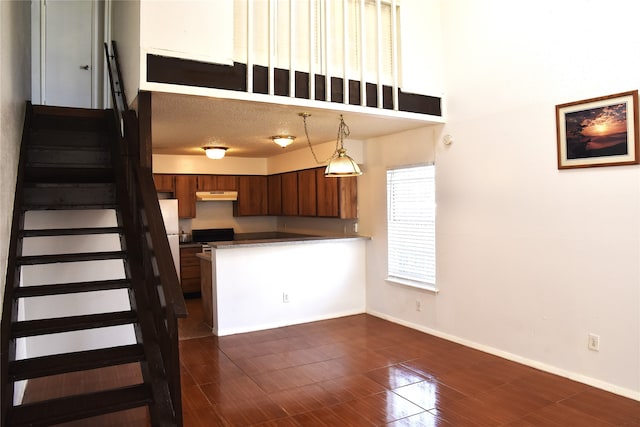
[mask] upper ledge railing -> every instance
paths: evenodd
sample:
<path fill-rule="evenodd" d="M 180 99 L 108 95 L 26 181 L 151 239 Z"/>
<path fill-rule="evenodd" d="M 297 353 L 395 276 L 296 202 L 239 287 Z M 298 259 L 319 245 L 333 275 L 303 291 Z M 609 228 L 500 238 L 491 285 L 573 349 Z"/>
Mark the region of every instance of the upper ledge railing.
<path fill-rule="evenodd" d="M 280 98 L 275 102 L 293 104 L 303 100 L 313 103 L 320 101 L 333 103 L 330 109 L 353 110 L 365 106 L 361 112 L 375 110 L 400 113 L 418 113 L 425 121 L 442 122 L 442 110 L 440 97 L 403 92 L 399 84 L 400 74 L 398 7 L 402 7 L 397 0 L 291 0 L 287 2 L 246 0 L 238 2 L 234 14 L 234 39 L 241 40 L 236 44 L 234 65 L 225 65 L 169 56 L 152 51 L 146 52 L 146 80 L 143 84 L 146 90 L 173 91 L 155 83 L 240 92 L 271 102 L 268 97 L 286 97 L 290 100 Z M 216 94 L 215 96 L 243 99 L 241 95 Z M 265 40 L 259 46 L 256 40 Z M 176 90 L 181 94 L 188 91 Z"/>

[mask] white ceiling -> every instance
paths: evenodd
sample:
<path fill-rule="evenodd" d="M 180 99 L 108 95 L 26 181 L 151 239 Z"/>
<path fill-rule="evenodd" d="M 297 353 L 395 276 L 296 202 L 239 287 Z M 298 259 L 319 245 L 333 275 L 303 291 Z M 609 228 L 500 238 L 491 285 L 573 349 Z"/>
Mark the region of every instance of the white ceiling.
<path fill-rule="evenodd" d="M 340 114 L 344 115 L 345 123 L 350 127 L 351 139 L 361 140 L 425 126 L 432 123 L 419 115 L 403 113 L 397 114 L 404 117 L 395 117 L 393 112 L 371 108 L 371 113 L 355 112 L 353 107 L 334 103 L 321 103 L 324 108 L 314 108 L 232 99 L 222 99 L 200 96 L 154 92 L 152 99 L 152 150 L 154 154 L 203 155 L 202 147 L 212 145 L 228 147 L 227 156 L 244 157 L 268 157 L 280 154 L 285 150 L 295 150 L 307 146 L 302 119 L 298 113 L 307 112 L 312 114 L 307 120 L 312 145 L 336 140 Z M 270 137 L 283 134 L 293 135 L 297 138 L 291 145 L 284 149 L 272 142 Z M 350 111 L 342 112 L 339 107 L 347 107 Z"/>

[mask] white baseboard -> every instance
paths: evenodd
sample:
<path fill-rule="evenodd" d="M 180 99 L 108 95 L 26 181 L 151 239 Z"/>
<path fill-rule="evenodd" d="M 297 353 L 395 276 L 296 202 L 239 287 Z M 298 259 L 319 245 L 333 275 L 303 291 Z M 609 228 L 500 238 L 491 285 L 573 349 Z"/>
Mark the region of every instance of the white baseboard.
<path fill-rule="evenodd" d="M 509 360 L 582 383 L 591 386 L 622 396 L 638 401 L 640 401 L 640 391 L 629 389 L 583 375 L 575 372 L 569 371 L 534 360 L 458 337 L 414 323 L 397 318 L 372 310 L 367 310 L 367 314 L 395 323 L 441 338 Z"/>

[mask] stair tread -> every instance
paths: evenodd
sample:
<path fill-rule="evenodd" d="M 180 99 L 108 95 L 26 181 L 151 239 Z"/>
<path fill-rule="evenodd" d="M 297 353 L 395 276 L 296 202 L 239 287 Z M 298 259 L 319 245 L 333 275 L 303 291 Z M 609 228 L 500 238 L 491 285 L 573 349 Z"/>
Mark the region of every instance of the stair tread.
<path fill-rule="evenodd" d="M 46 206 L 39 204 L 30 204 L 26 203 L 22 205 L 22 211 L 30 211 L 53 210 L 80 210 L 103 209 L 115 209 L 119 206 L 115 203 L 93 203 L 69 204 L 50 205 Z"/>
<path fill-rule="evenodd" d="M 113 187 L 114 183 L 111 182 L 103 183 L 85 182 L 73 183 L 63 182 L 33 182 L 25 183 L 24 187 L 31 190 L 38 189 L 45 189 L 62 187 L 75 188 L 82 188 L 87 189 L 92 188 L 96 188 Z"/>
<path fill-rule="evenodd" d="M 123 232 L 123 227 L 91 227 L 89 228 L 69 228 L 47 229 L 36 229 L 20 230 L 20 237 L 36 237 L 53 236 L 76 235 L 103 234 L 119 234 Z"/>
<path fill-rule="evenodd" d="M 120 311 L 118 312 L 102 313 L 86 315 L 64 317 L 33 320 L 16 322 L 12 324 L 12 336 L 15 338 L 58 333 L 120 325 L 133 323 L 137 321 L 137 313 L 134 311 Z"/>
<path fill-rule="evenodd" d="M 33 105 L 32 130 L 41 131 L 60 131 L 83 132 L 102 132 L 106 130 L 105 111 L 101 110 L 84 109 L 71 107 L 52 107 Z"/>
<path fill-rule="evenodd" d="M 82 132 L 47 130 L 36 130 L 31 132 L 31 137 L 29 142 L 28 149 L 43 150 L 65 150 L 108 151 L 108 143 L 101 132 Z"/>
<path fill-rule="evenodd" d="M 48 425 L 71 421 L 146 405 L 153 402 L 150 387 L 145 383 L 135 385 L 86 394 L 72 396 L 27 404 L 17 406 L 11 409 L 8 418 L 8 425 L 16 426 L 39 425 Z"/>
<path fill-rule="evenodd" d="M 142 344 L 127 345 L 100 349 L 83 351 L 52 355 L 13 361 L 9 363 L 9 377 L 11 381 L 16 381 L 59 374 L 63 373 L 80 371 L 130 363 L 144 360 L 144 348 Z"/>
<path fill-rule="evenodd" d="M 116 280 L 110 280 L 86 282 L 67 283 L 19 287 L 14 290 L 14 299 L 41 296 L 46 296 L 86 292 L 130 288 L 130 282 L 126 279 L 120 279 Z"/>
<path fill-rule="evenodd" d="M 126 252 L 121 250 L 119 251 L 87 252 L 79 253 L 58 254 L 38 255 L 33 255 L 16 257 L 16 261 L 17 265 L 35 265 L 55 263 L 68 262 L 92 261 L 99 260 L 122 259 L 126 257 Z"/>
<path fill-rule="evenodd" d="M 64 183 L 68 184 L 72 183 L 76 184 L 81 183 L 112 183 L 114 180 L 114 174 L 113 169 L 109 166 L 101 167 L 82 165 L 66 165 L 62 166 L 40 165 L 26 165 L 24 183 Z"/>

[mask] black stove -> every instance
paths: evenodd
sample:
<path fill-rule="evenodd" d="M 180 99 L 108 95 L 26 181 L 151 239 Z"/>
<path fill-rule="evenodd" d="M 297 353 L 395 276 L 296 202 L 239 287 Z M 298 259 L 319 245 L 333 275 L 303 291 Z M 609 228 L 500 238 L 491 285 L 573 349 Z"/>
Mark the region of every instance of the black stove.
<path fill-rule="evenodd" d="M 219 241 L 234 241 L 234 228 L 216 228 L 214 229 L 206 229 L 192 230 L 192 238 L 193 242 L 202 243 L 212 242 Z"/>

